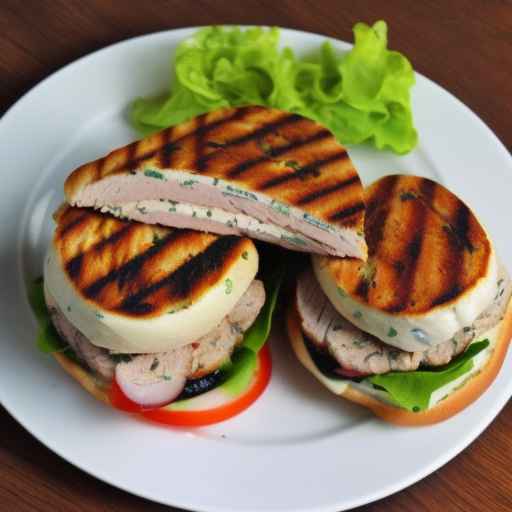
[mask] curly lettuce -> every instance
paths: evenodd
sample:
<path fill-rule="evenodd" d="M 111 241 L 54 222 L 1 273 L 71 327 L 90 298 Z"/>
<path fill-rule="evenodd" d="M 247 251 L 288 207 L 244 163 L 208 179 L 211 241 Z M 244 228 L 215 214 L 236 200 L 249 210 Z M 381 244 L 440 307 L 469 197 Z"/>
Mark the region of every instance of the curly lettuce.
<path fill-rule="evenodd" d="M 175 53 L 173 70 L 174 78 L 171 92 L 159 98 L 136 99 L 132 105 L 131 120 L 140 133 L 144 135 L 178 124 L 198 115 L 223 107 L 254 104 L 263 105 L 297 113 L 318 121 L 330 129 L 342 144 L 372 143 L 377 149 L 389 149 L 399 154 L 410 152 L 418 142 L 412 116 L 410 92 L 415 80 L 411 64 L 405 56 L 387 48 L 387 24 L 379 20 L 372 27 L 358 22 L 354 27 L 354 48 L 344 54 L 338 54 L 329 42 L 325 42 L 311 58 L 298 58 L 290 48 L 280 48 L 278 28 L 265 29 L 257 27 L 244 30 L 238 28 L 206 27 L 181 43 Z"/>

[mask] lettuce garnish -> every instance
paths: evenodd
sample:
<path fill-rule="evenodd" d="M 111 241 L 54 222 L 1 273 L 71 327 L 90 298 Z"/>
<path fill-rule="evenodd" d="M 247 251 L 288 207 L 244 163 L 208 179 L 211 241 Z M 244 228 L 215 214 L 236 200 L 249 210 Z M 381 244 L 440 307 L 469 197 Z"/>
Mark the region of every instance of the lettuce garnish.
<path fill-rule="evenodd" d="M 174 59 L 174 78 L 171 92 L 163 97 L 135 100 L 132 106 L 131 117 L 134 126 L 144 135 L 181 123 L 197 115 L 223 107 L 255 104 L 273 107 L 300 114 L 318 121 L 330 129 L 342 144 L 355 144 L 369 142 L 379 149 L 390 149 L 399 154 L 407 153 L 416 146 L 417 136 L 412 117 L 410 91 L 415 79 L 411 64 L 405 56 L 387 48 L 387 24 L 380 20 L 371 27 L 359 22 L 353 28 L 355 42 L 353 49 L 344 54 L 338 54 L 327 41 L 312 58 L 298 58 L 290 48 L 279 48 L 279 29 L 252 28 L 245 30 L 237 28 L 205 27 L 178 46 Z"/>
<path fill-rule="evenodd" d="M 445 365 L 434 369 L 420 370 L 409 372 L 390 372 L 385 374 L 371 376 L 367 380 L 372 384 L 386 391 L 397 405 L 410 411 L 419 412 L 428 409 L 431 396 L 434 391 L 455 380 L 473 369 L 473 360 L 476 355 L 486 349 L 490 345 L 487 339 L 473 343 L 461 354 Z"/>

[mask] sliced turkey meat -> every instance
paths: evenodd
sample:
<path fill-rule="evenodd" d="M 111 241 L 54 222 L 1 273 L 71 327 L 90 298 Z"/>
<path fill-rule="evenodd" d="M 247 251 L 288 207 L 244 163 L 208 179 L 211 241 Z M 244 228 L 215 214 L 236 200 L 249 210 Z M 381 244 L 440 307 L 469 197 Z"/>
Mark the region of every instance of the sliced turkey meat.
<path fill-rule="evenodd" d="M 227 321 L 238 329 L 244 332 L 252 325 L 265 302 L 265 289 L 262 281 L 258 280 L 254 280 L 246 291 L 239 300 L 236 305 L 227 316 Z"/>
<path fill-rule="evenodd" d="M 72 325 L 62 313 L 53 299 L 46 293 L 45 298 L 52 322 L 60 337 L 68 343 L 79 359 L 96 372 L 99 376 L 108 381 L 111 381 L 114 375 L 115 363 L 112 359 L 108 351 L 94 345 L 78 330 Z"/>
<path fill-rule="evenodd" d="M 194 346 L 192 368 L 190 378 L 198 378 L 212 372 L 221 366 L 230 356 L 237 344 L 242 341 L 244 333 L 254 322 L 265 301 L 265 291 L 262 281 L 255 280 L 238 302 L 235 307 L 221 323 L 218 327 L 202 338 Z"/>
<path fill-rule="evenodd" d="M 255 320 L 265 301 L 265 291 L 261 281 L 254 280 L 233 309 L 214 330 L 189 345 L 166 352 L 151 354 L 113 354 L 106 349 L 95 346 L 78 330 L 72 325 L 50 296 L 45 296 L 54 326 L 61 337 L 71 346 L 78 358 L 100 377 L 111 382 L 114 377 L 127 397 L 145 407 L 154 407 L 168 403 L 175 399 L 182 391 L 187 379 L 196 379 L 208 374 L 219 368 L 230 356 L 237 344 L 241 342 L 245 331 Z"/>
<path fill-rule="evenodd" d="M 295 250 L 360 258 L 366 258 L 367 251 L 364 235 L 364 189 L 347 151 L 326 128 L 311 120 L 298 115 L 259 106 L 248 106 L 235 109 L 223 109 L 203 115 L 116 150 L 102 158 L 75 169 L 67 179 L 64 187 L 67 201 L 74 206 L 92 207 L 147 224 L 155 223 L 223 234 L 240 234 L 270 242 Z"/>
<path fill-rule="evenodd" d="M 447 363 L 454 357 L 464 351 L 468 344 L 500 321 L 510 293 L 510 283 L 502 277 L 502 287 L 491 306 L 480 315 L 472 326 L 464 328 L 451 339 L 423 352 L 407 352 L 385 344 L 375 337 L 360 330 L 337 312 L 321 289 L 313 273 L 309 271 L 299 276 L 296 292 L 296 305 L 302 324 L 303 331 L 319 350 L 328 351 L 340 365 L 341 369 L 352 370 L 365 375 L 386 373 L 390 371 L 414 371 L 420 366 L 439 366 Z"/>

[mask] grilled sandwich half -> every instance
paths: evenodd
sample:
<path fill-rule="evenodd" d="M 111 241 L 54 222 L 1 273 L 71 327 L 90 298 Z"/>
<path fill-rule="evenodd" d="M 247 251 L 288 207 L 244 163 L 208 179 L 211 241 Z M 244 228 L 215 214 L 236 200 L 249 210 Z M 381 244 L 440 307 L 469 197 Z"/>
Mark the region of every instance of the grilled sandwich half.
<path fill-rule="evenodd" d="M 121 220 L 92 210 L 65 206 L 59 210 L 55 216 L 57 227 L 45 261 L 45 285 L 47 296 L 51 297 L 67 320 L 95 346 L 122 353 L 153 353 L 170 350 L 193 342 L 212 331 L 234 308 L 254 280 L 258 267 L 258 255 L 252 240 L 233 236 L 222 237 L 190 230 L 175 229 Z"/>
<path fill-rule="evenodd" d="M 298 115 L 264 107 L 251 106 L 234 109 L 225 109 L 206 114 L 114 151 L 102 158 L 79 167 L 66 179 L 65 192 L 68 202 L 73 206 L 92 207 L 119 217 L 150 223 L 186 228 L 226 235 L 244 235 L 281 245 L 290 249 L 327 255 L 344 256 L 366 259 L 367 250 L 363 232 L 365 207 L 361 182 L 347 152 L 327 129 L 315 122 Z"/>
<path fill-rule="evenodd" d="M 367 207 L 365 229 L 369 252 L 367 262 L 350 259 L 313 257 L 313 266 L 320 285 L 336 309 L 353 324 L 388 344 L 407 351 L 422 351 L 448 340 L 463 327 L 468 326 L 491 304 L 498 290 L 498 267 L 493 245 L 486 232 L 470 208 L 442 185 L 422 177 L 391 175 L 374 182 L 366 191 Z"/>
<path fill-rule="evenodd" d="M 512 284 L 506 269 L 498 264 L 492 243 L 484 229 L 468 206 L 440 184 L 422 177 L 391 175 L 380 179 L 366 190 L 365 232 L 368 245 L 367 262 L 313 255 L 313 271 L 309 270 L 298 277 L 295 297 L 289 308 L 287 327 L 292 346 L 301 363 L 333 392 L 370 409 L 385 420 L 402 425 L 427 425 L 449 418 L 476 400 L 494 380 L 504 360 L 512 334 Z"/>

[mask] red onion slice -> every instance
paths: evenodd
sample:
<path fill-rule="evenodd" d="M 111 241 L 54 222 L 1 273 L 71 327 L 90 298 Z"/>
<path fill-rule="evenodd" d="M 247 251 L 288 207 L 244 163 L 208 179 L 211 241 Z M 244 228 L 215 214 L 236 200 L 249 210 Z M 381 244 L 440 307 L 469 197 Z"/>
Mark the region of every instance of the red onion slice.
<path fill-rule="evenodd" d="M 127 398 L 144 408 L 157 408 L 168 404 L 178 397 L 184 388 L 191 363 L 191 350 L 189 346 L 169 352 L 156 354 L 136 355 L 131 361 L 118 363 L 115 370 L 115 380 Z"/>

